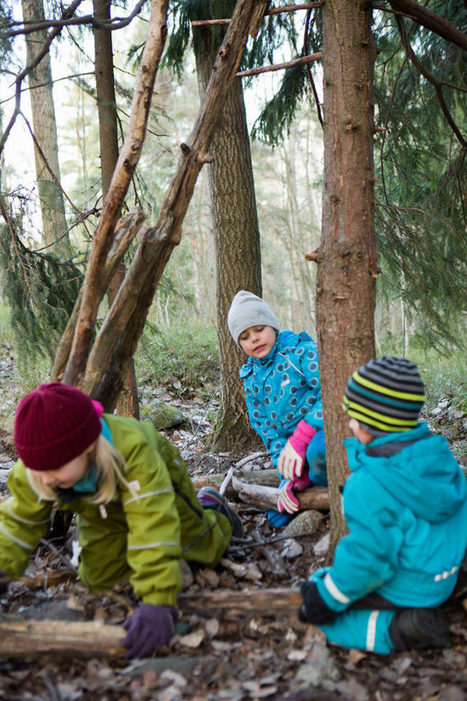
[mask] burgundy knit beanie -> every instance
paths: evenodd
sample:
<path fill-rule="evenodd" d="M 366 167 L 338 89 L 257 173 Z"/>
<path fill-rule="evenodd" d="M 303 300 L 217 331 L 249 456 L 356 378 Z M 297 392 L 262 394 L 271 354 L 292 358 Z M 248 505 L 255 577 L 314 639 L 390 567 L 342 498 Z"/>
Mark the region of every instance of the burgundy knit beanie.
<path fill-rule="evenodd" d="M 14 438 L 17 454 L 28 468 L 38 471 L 57 470 L 84 452 L 98 437 L 101 432 L 101 425 L 98 413 L 90 397 L 75 387 L 56 382 L 41 385 L 22 399 L 16 411 L 14 430 Z"/>

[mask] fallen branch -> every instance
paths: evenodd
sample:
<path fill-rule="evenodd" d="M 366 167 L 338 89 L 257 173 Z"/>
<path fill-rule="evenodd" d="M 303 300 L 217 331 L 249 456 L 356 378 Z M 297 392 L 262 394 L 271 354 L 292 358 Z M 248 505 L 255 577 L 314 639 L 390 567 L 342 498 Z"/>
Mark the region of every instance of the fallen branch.
<path fill-rule="evenodd" d="M 239 472 L 235 479 L 239 478 L 243 481 L 251 483 L 255 483 L 267 486 L 277 486 L 279 482 L 279 478 L 276 469 Z M 212 486 L 219 489 L 226 477 L 227 473 L 215 473 L 193 477 L 192 481 L 196 491 L 205 486 Z M 229 499 L 236 498 L 237 492 L 231 482 L 227 487 L 224 496 Z"/>
<path fill-rule="evenodd" d="M 186 613 L 194 613 L 204 616 L 213 615 L 220 617 L 236 618 L 240 615 L 269 616 L 278 616 L 282 615 L 296 617 L 298 608 L 302 600 L 299 589 L 283 588 L 269 589 L 236 590 L 224 589 L 210 592 L 184 593 L 178 595 L 177 603 L 180 610 Z"/>
<path fill-rule="evenodd" d="M 57 585 L 63 582 L 77 579 L 77 571 L 73 569 L 59 569 L 51 571 L 41 572 L 34 576 L 23 576 L 13 580 L 17 584 L 29 589 L 34 589 Z M 0 583 L 9 583 L 11 579 L 5 576 L 0 576 Z"/>
<path fill-rule="evenodd" d="M 126 650 L 120 646 L 120 641 L 126 634 L 122 626 L 105 624 L 99 621 L 81 622 L 66 622 L 55 620 L 21 620 L 17 617 L 3 614 L 0 618 L 0 657 L 26 657 L 49 653 L 59 653 L 63 655 L 80 655 L 84 656 L 100 654 L 108 656 L 121 657 Z M 301 600 L 300 589 L 278 588 L 234 591 L 229 589 L 191 594 L 187 593 L 179 594 L 177 602 L 179 609 L 184 613 L 195 613 L 203 617 L 210 616 L 236 620 L 240 616 L 285 616 L 296 619 Z"/>
<path fill-rule="evenodd" d="M 125 649 L 120 646 L 120 641 L 126 634 L 122 626 L 110 625 L 95 621 L 87 622 L 65 622 L 53 620 L 35 621 L 37 620 L 18 621 L 13 618 L 5 621 L 2 619 L 0 623 L 0 657 L 21 657 L 44 653 L 81 654 L 88 655 L 103 654 L 111 656 L 122 656 Z"/>
<path fill-rule="evenodd" d="M 276 509 L 279 490 L 277 487 L 272 487 L 256 484 L 252 484 L 242 479 L 233 477 L 232 481 L 232 485 L 241 499 L 249 504 L 261 509 L 270 508 Z M 327 487 L 314 487 L 301 492 L 297 493 L 297 497 L 300 503 L 300 510 L 314 509 L 320 511 L 329 511 L 329 493 Z"/>

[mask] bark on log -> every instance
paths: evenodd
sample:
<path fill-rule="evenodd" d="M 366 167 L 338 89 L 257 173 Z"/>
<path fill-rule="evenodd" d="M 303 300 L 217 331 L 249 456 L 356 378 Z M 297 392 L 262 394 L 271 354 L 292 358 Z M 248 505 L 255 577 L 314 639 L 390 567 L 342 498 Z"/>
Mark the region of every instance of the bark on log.
<path fill-rule="evenodd" d="M 24 621 L 9 620 L 0 622 L 0 657 L 19 657 L 45 653 L 77 654 L 86 655 L 103 654 L 111 656 L 123 656 L 124 650 L 119 643 L 126 633 L 123 627 L 93 621 L 89 622 L 66 622 L 51 620 L 40 621 L 30 620 Z"/>
<path fill-rule="evenodd" d="M 299 588 L 271 588 L 267 589 L 235 590 L 226 589 L 215 591 L 194 593 L 182 593 L 178 595 L 177 602 L 179 609 L 185 613 L 195 613 L 202 616 L 212 616 L 234 618 L 240 615 L 257 616 L 297 616 L 297 612 L 302 600 Z"/>
<path fill-rule="evenodd" d="M 252 505 L 262 509 L 269 508 L 276 509 L 280 489 L 256 484 L 252 484 L 233 476 L 232 485 L 242 500 Z M 296 494 L 300 504 L 300 511 L 312 509 L 320 511 L 329 511 L 329 495 L 327 487 L 314 487 Z"/>

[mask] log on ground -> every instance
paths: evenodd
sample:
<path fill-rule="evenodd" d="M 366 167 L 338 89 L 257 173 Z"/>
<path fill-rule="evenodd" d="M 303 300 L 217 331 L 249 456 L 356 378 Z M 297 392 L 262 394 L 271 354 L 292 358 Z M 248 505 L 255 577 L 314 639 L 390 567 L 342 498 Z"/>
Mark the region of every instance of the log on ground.
<path fill-rule="evenodd" d="M 251 483 L 233 476 L 232 483 L 233 487 L 242 501 L 262 509 L 277 509 L 277 502 L 279 494 L 279 489 L 277 488 Z M 329 493 L 327 487 L 313 487 L 302 492 L 296 494 L 300 504 L 300 511 L 312 509 L 320 511 L 329 511 Z"/>
<path fill-rule="evenodd" d="M 96 621 L 86 622 L 66 622 L 54 620 L 46 621 L 7 619 L 3 616 L 0 620 L 0 657 L 20 657 L 48 653 L 54 653 L 80 655 L 90 655 L 101 654 L 111 656 L 122 656 L 125 651 L 119 644 L 126 634 L 125 630 L 120 626 L 104 624 Z"/>
<path fill-rule="evenodd" d="M 126 650 L 120 646 L 120 641 L 126 634 L 122 626 L 105 624 L 97 621 L 83 622 L 65 622 L 57 620 L 22 620 L 17 617 L 4 614 L 0 616 L 0 658 L 11 657 L 25 657 L 53 653 L 76 656 L 101 655 L 120 658 Z M 179 594 L 177 604 L 182 613 L 195 613 L 204 617 L 216 617 L 237 620 L 239 616 L 275 617 L 285 616 L 297 619 L 297 612 L 301 602 L 300 589 L 288 588 L 274 588 L 276 589 L 226 590 Z"/>
<path fill-rule="evenodd" d="M 265 469 L 267 470 L 244 471 L 240 471 L 236 474 L 236 478 L 249 483 L 254 483 L 265 486 L 278 487 L 279 479 L 276 469 Z M 193 477 L 192 481 L 196 491 L 206 486 L 211 486 L 219 489 L 227 473 L 215 473 Z M 224 496 L 228 499 L 235 499 L 238 494 L 230 482 L 226 489 Z"/>
<path fill-rule="evenodd" d="M 226 589 L 215 591 L 194 593 L 182 593 L 178 595 L 177 604 L 181 611 L 188 613 L 195 613 L 202 616 L 237 617 L 241 615 L 256 616 L 297 616 L 297 612 L 302 600 L 299 588 L 271 588 L 267 589 L 235 590 Z"/>

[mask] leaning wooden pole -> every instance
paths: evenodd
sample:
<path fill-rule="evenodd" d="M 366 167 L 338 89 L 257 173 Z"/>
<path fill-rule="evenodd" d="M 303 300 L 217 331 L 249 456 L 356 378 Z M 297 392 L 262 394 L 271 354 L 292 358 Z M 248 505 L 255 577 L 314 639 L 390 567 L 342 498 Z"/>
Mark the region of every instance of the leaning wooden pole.
<path fill-rule="evenodd" d="M 182 156 L 161 208 L 157 223 L 144 237 L 128 270 L 124 281 L 96 339 L 86 367 L 86 375 L 82 384 L 83 389 L 103 402 L 107 408 L 113 408 L 116 394 L 120 391 L 126 366 L 137 346 L 157 285 L 174 248 L 180 242 L 182 225 L 202 165 L 210 161 L 209 148 L 215 128 L 222 112 L 225 97 L 233 81 L 249 35 L 257 32 L 270 0 L 239 0 L 224 40 L 219 50 L 194 129 L 188 144 L 182 144 Z"/>
<path fill-rule="evenodd" d="M 70 354 L 63 378 L 64 382 L 71 384 L 78 384 L 84 372 L 94 332 L 98 307 L 102 297 L 100 285 L 100 275 L 111 247 L 114 223 L 120 211 L 133 174 L 140 157 L 145 137 L 155 79 L 165 43 L 167 32 L 167 23 L 168 0 L 152 0 L 149 27 L 136 84 L 132 105 L 129 130 L 124 142 L 104 203 L 100 218 L 96 229 L 92 248 L 86 271 L 81 305 Z"/>
<path fill-rule="evenodd" d="M 103 268 L 99 277 L 99 298 L 102 298 L 131 243 L 136 236 L 142 236 L 147 227 L 143 213 L 137 209 L 132 209 L 118 221 L 114 229 L 112 243 Z M 70 317 L 55 354 L 53 366 L 50 375 L 50 381 L 60 381 L 64 373 L 70 353 L 83 296 L 83 286 L 79 294 Z"/>

